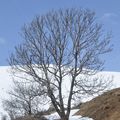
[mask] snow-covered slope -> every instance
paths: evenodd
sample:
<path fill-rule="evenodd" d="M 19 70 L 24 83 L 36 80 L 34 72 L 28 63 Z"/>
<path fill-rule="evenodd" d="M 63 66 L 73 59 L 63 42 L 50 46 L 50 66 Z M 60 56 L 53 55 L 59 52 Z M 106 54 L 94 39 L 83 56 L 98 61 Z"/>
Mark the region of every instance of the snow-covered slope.
<path fill-rule="evenodd" d="M 1 102 L 2 100 L 3 99 L 9 96 L 7 94 L 6 92 L 11 89 L 12 83 L 12 77 L 10 75 L 9 71 L 10 67 L 8 66 L 4 66 L 0 67 L 0 115 L 3 111 L 4 113 Z M 108 78 L 113 78 L 113 86 L 114 88 L 119 87 L 120 87 L 120 72 L 108 72 L 105 71 L 101 72 L 97 75 L 103 75 L 104 77 L 110 79 Z"/>
<path fill-rule="evenodd" d="M 94 120 L 92 118 L 84 117 L 83 117 L 79 115 L 73 116 L 79 109 L 74 109 L 73 111 L 72 109 L 70 115 L 69 120 Z M 50 120 L 55 120 L 53 119 L 57 120 L 61 118 L 59 116 L 56 112 L 50 115 L 46 115 L 45 117 Z"/>
<path fill-rule="evenodd" d="M 0 69 L 0 119 L 1 117 L 1 116 L 6 114 L 6 113 L 3 109 L 2 104 L 2 100 L 6 98 L 8 98 L 8 96 L 7 92 L 11 89 L 12 85 L 12 77 L 11 79 L 10 75 L 8 71 L 10 67 L 6 66 L 1 66 Z"/>

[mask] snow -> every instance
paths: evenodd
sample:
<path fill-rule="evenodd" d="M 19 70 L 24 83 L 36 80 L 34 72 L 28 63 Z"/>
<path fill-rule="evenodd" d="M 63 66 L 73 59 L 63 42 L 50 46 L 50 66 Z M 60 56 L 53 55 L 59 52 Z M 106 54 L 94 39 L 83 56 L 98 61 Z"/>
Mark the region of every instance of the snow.
<path fill-rule="evenodd" d="M 72 116 L 72 118 L 71 116 L 69 120 L 94 120 L 91 118 L 79 116 Z"/>
<path fill-rule="evenodd" d="M 7 115 L 7 114 L 3 109 L 2 104 L 2 100 L 3 100 L 9 97 L 7 93 L 11 88 L 12 86 L 12 79 L 8 71 L 9 71 L 9 67 L 7 66 L 4 66 L 0 67 L 0 119 L 2 115 Z"/>
<path fill-rule="evenodd" d="M 6 98 L 8 98 L 7 90 L 8 92 L 12 87 L 12 78 L 9 72 L 8 72 L 10 68 L 9 66 L 3 66 L 1 67 L 0 68 L 0 117 L 1 115 L 2 114 L 6 114 L 4 110 L 3 109 L 2 104 L 2 100 Z M 110 79 L 108 78 L 113 78 L 113 84 L 112 88 L 116 88 L 120 87 L 120 72 L 110 72 L 105 71 L 98 73 L 98 76 L 103 75 L 104 77 Z M 82 117 L 80 116 L 72 116 L 72 114 L 70 118 L 71 120 L 75 120 L 79 118 L 81 119 L 78 120 L 91 120 L 93 119 L 87 118 L 80 118 Z M 56 114 L 58 113 L 53 113 L 55 114 L 50 114 L 52 115 L 48 117 L 58 117 Z M 68 88 L 68 83 L 66 87 L 65 85 L 64 88 Z M 62 91 L 65 93 L 66 93 L 64 90 Z M 73 110 L 71 113 L 71 115 L 73 111 L 74 112 Z M 87 100 L 89 100 L 88 98 Z"/>
<path fill-rule="evenodd" d="M 72 109 L 70 115 L 69 120 L 94 120 L 91 118 L 85 117 L 79 116 L 81 115 L 73 116 L 79 109 L 74 109 L 73 111 Z M 61 118 L 59 117 L 58 113 L 54 112 L 56 113 L 54 113 L 50 115 L 46 115 L 45 117 L 50 120 L 57 120 Z"/>

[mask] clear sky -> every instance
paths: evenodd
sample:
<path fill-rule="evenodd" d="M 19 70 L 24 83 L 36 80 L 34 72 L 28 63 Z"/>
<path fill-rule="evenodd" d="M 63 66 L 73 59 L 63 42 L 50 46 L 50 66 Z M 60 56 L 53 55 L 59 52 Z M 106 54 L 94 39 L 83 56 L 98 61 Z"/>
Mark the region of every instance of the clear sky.
<path fill-rule="evenodd" d="M 21 40 L 22 42 L 22 38 L 20 35 L 22 26 L 26 23 L 27 23 L 31 22 L 33 18 L 37 15 L 41 15 L 44 14 L 53 9 L 56 10 L 60 8 L 69 8 L 73 7 L 78 8 L 82 7 L 83 8 L 88 8 L 96 12 L 97 20 L 104 24 L 104 29 L 107 31 L 112 31 L 112 36 L 113 34 L 112 41 L 113 45 L 114 43 L 114 48 L 112 52 L 106 56 L 104 58 L 106 62 L 105 65 L 105 70 L 110 71 L 119 71 L 120 73 L 120 0 L 0 0 L 0 64 L 1 66 L 8 65 L 7 61 L 6 61 L 10 54 L 14 50 L 14 46 L 18 44 Z"/>

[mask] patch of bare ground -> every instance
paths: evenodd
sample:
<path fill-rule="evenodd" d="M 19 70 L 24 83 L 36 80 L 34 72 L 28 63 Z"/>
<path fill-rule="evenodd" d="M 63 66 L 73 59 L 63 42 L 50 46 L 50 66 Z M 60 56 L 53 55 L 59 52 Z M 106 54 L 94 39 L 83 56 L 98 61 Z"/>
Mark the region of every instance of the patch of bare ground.
<path fill-rule="evenodd" d="M 78 115 L 87 116 L 94 119 L 95 120 L 120 120 L 120 88 L 115 88 L 117 89 L 114 89 L 104 93 L 101 95 L 95 98 L 88 102 L 84 103 L 80 106 L 80 110 L 74 115 Z"/>

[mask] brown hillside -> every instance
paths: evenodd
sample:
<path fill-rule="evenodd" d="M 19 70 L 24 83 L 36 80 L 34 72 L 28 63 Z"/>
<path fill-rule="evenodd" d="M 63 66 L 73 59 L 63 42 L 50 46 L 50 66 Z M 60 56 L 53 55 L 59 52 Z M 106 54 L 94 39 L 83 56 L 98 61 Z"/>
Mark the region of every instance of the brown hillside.
<path fill-rule="evenodd" d="M 97 97 L 92 100 L 81 105 L 80 109 L 81 110 L 76 113 L 76 115 L 78 115 L 87 116 L 93 118 L 95 120 L 120 120 L 120 88 L 116 88 L 118 89 L 114 89 L 103 94 Z"/>

